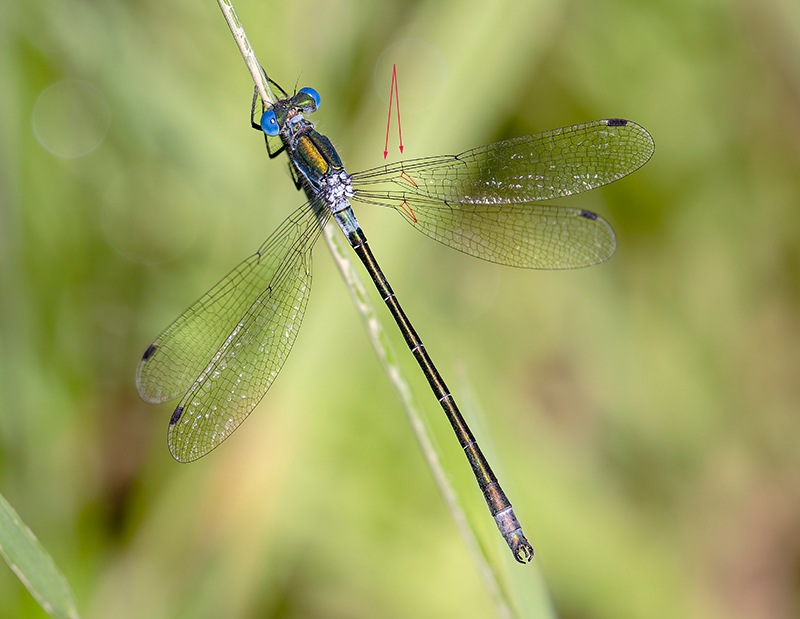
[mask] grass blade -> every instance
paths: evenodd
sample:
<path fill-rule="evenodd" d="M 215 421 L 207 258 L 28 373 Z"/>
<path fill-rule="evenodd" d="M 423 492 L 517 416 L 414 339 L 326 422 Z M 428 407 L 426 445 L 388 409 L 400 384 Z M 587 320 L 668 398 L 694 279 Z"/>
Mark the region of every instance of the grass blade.
<path fill-rule="evenodd" d="M 69 619 L 79 618 L 73 594 L 65 578 L 56 566 L 54 561 L 28 527 L 21 521 L 20 517 L 4 497 L 0 494 L 0 552 L 12 570 L 46 612 L 54 617 Z"/>

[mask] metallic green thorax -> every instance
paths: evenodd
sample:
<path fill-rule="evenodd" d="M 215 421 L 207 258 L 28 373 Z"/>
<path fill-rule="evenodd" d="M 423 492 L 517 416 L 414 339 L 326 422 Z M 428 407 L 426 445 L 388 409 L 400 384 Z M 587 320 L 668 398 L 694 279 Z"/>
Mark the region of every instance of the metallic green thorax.
<path fill-rule="evenodd" d="M 352 243 L 352 235 L 361 229 L 350 206 L 349 200 L 354 194 L 350 177 L 345 170 L 337 151 L 329 139 L 314 128 L 314 124 L 302 115 L 316 110 L 316 102 L 310 97 L 301 92 L 289 99 L 278 103 L 274 109 L 280 128 L 280 137 L 287 151 L 299 185 L 303 187 L 311 203 L 320 208 L 326 209 L 334 218 L 348 240 Z"/>

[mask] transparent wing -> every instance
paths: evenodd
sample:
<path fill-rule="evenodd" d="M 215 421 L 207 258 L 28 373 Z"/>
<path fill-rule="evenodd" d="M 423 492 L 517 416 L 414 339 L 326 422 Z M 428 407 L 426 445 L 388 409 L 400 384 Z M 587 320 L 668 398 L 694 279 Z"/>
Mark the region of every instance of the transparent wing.
<path fill-rule="evenodd" d="M 534 203 L 511 204 L 500 207 L 475 204 L 452 205 L 428 199 L 415 198 L 397 209 L 409 222 L 424 234 L 452 248 L 488 261 L 513 267 L 543 269 L 560 269 L 586 267 L 605 261 L 613 255 L 616 247 L 616 239 L 612 228 L 602 217 L 585 210 Z"/>
<path fill-rule="evenodd" d="M 163 402 L 184 394 L 170 421 L 168 439 L 171 453 L 178 461 L 189 461 L 199 458 L 222 442 L 248 415 L 268 390 L 281 368 L 293 345 L 306 307 L 311 281 L 311 251 L 325 221 L 307 204 L 296 211 L 277 229 L 255 254 L 240 264 L 166 329 L 146 351 L 138 366 L 136 381 L 141 396 L 148 402 Z"/>
<path fill-rule="evenodd" d="M 654 153 L 654 143 L 648 132 L 638 124 L 621 119 L 605 119 L 499 142 L 454 155 L 408 160 L 353 174 L 354 199 L 394 208 L 423 233 L 451 247 L 478 257 L 507 265 L 530 268 L 568 268 L 591 265 L 611 257 L 615 248 L 614 234 L 607 222 L 593 213 L 584 210 L 533 204 L 538 201 L 561 197 L 589 190 L 615 181 L 643 166 Z"/>
<path fill-rule="evenodd" d="M 353 175 L 353 185 L 374 198 L 380 197 L 403 200 L 418 196 L 456 203 L 502 204 L 538 201 L 562 197 L 585 191 L 613 182 L 636 170 L 646 163 L 654 152 L 654 142 L 648 132 L 638 124 L 622 119 L 604 119 L 511 139 L 472 149 L 459 154 L 409 160 L 374 168 Z"/>

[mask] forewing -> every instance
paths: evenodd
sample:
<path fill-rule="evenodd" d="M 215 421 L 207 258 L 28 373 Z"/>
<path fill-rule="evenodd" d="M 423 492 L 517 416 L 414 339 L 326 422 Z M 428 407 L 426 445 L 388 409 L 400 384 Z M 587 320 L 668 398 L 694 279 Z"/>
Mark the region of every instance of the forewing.
<path fill-rule="evenodd" d="M 409 160 L 375 168 L 353 175 L 353 184 L 366 200 L 396 202 L 413 201 L 415 197 L 435 199 L 454 204 L 496 204 L 525 203 L 562 197 L 589 190 L 612 182 L 634 171 L 646 163 L 654 152 L 654 143 L 649 133 L 638 124 L 622 119 L 603 119 L 502 141 L 466 151 L 461 154 Z"/>

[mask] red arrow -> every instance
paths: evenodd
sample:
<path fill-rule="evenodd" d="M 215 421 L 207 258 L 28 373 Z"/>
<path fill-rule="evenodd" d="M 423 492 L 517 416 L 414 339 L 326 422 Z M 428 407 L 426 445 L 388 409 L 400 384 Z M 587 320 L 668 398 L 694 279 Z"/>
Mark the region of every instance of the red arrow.
<path fill-rule="evenodd" d="M 391 121 L 391 116 L 393 99 L 396 99 L 397 113 L 397 120 L 400 144 L 399 145 L 400 152 L 403 153 L 404 148 L 403 143 L 400 115 L 399 96 L 399 91 L 396 72 L 396 64 L 393 64 L 392 79 L 390 89 L 390 97 L 387 121 L 384 152 L 384 159 L 386 159 L 388 155 L 388 144 L 389 132 Z"/>
<path fill-rule="evenodd" d="M 393 78 L 397 112 L 397 118 L 399 137 L 399 150 L 402 155 L 404 149 L 402 137 L 401 120 L 400 108 L 399 99 L 399 90 L 397 78 L 396 73 L 396 65 L 393 65 Z"/>

